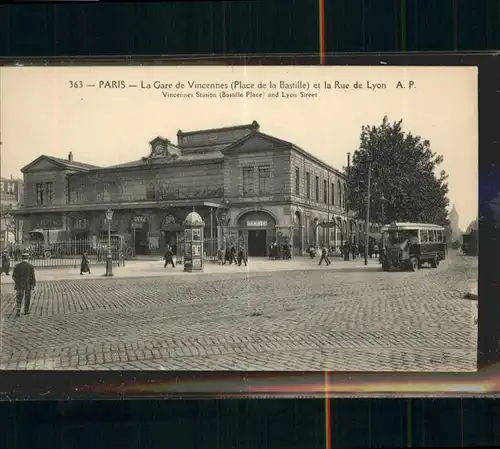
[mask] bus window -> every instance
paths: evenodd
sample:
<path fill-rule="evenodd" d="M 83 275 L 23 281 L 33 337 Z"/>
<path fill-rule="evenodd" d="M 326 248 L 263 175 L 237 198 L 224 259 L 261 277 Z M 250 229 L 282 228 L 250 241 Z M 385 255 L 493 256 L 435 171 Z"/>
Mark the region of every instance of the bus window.
<path fill-rule="evenodd" d="M 422 243 L 427 243 L 428 241 L 428 231 L 426 230 L 420 230 L 421 242 Z"/>
<path fill-rule="evenodd" d="M 443 239 L 442 231 L 440 230 L 438 230 L 437 233 L 437 241 L 441 243 L 442 243 Z"/>
<path fill-rule="evenodd" d="M 429 230 L 428 233 L 428 242 L 430 242 L 431 243 L 435 241 L 434 238 L 434 232 L 433 230 Z"/>

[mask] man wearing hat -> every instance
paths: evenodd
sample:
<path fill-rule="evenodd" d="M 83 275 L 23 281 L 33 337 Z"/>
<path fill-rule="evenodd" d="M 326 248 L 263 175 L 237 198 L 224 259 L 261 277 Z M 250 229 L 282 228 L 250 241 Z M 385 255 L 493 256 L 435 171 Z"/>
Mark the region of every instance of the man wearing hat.
<path fill-rule="evenodd" d="M 28 315 L 29 311 L 32 291 L 36 286 L 35 271 L 33 266 L 28 261 L 29 253 L 23 252 L 21 256 L 22 257 L 22 261 L 14 267 L 12 275 L 14 282 L 14 287 L 16 291 L 16 317 L 19 317 L 22 303 L 24 298 L 24 314 Z"/>

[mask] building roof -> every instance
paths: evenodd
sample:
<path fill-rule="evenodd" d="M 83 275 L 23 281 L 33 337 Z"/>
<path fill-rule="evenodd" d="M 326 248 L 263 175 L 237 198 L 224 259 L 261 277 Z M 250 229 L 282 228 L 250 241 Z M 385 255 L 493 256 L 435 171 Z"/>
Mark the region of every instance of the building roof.
<path fill-rule="evenodd" d="M 224 159 L 221 153 L 217 152 L 218 153 L 198 154 L 183 155 L 176 158 L 165 158 L 161 157 L 157 158 L 142 158 L 139 160 L 128 162 L 120 164 L 93 169 L 93 171 L 103 171 L 120 169 L 135 168 L 170 165 L 180 165 L 201 162 L 199 163 L 208 162 L 213 162 Z"/>
<path fill-rule="evenodd" d="M 75 161 L 69 161 L 68 159 L 64 159 L 52 156 L 45 155 L 41 155 L 36 159 L 22 168 L 21 171 L 23 173 L 43 159 L 48 160 L 63 168 L 79 170 L 86 170 L 84 171 L 96 169 L 101 167 L 99 167 L 91 164 L 83 163 Z"/>
<path fill-rule="evenodd" d="M 209 143 L 202 145 L 195 145 L 191 147 L 176 146 L 166 139 L 158 137 L 149 143 L 160 141 L 181 151 L 181 154 L 171 154 L 167 157 L 152 157 L 152 154 L 139 160 L 108 166 L 99 166 L 46 155 L 42 155 L 20 170 L 24 172 L 44 158 L 63 168 L 80 172 L 91 172 L 112 171 L 123 169 L 131 169 L 145 167 L 169 165 L 173 166 L 193 163 L 214 162 L 223 159 L 223 155 L 237 149 L 241 145 L 253 137 L 258 136 L 283 147 L 293 149 L 325 168 L 343 177 L 342 172 L 291 142 L 260 132 L 260 125 L 256 120 L 249 124 L 227 127 L 183 132 L 179 131 L 177 136 L 199 135 L 237 130 L 250 130 L 248 134 L 227 143 Z"/>
<path fill-rule="evenodd" d="M 207 129 L 188 131 L 184 131 L 180 130 L 177 132 L 177 136 L 185 136 L 192 135 L 207 134 L 237 130 L 248 129 L 255 130 L 259 130 L 260 126 L 258 122 L 254 120 L 251 124 L 247 124 L 234 126 Z"/>
<path fill-rule="evenodd" d="M 259 136 L 276 144 L 279 146 L 286 147 L 293 149 L 327 169 L 341 176 L 343 176 L 342 172 L 329 164 L 328 164 L 292 142 L 288 141 L 263 133 L 259 131 L 255 131 L 225 147 L 222 151 L 222 153 L 230 152 L 235 149 L 246 141 L 251 139 L 252 137 Z"/>

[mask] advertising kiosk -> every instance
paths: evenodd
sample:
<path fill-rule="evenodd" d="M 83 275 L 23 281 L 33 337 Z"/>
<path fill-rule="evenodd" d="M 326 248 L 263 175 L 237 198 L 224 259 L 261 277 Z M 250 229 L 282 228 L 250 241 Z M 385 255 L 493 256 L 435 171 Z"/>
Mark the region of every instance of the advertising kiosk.
<path fill-rule="evenodd" d="M 188 214 L 184 222 L 184 272 L 198 272 L 203 271 L 203 241 L 204 237 L 203 235 L 204 223 L 202 217 L 194 211 Z"/>

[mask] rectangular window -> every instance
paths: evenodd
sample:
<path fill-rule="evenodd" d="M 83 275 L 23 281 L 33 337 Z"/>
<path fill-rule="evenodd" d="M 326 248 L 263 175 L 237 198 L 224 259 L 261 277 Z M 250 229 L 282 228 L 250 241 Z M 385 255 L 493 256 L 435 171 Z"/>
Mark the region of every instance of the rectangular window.
<path fill-rule="evenodd" d="M 443 242 L 443 232 L 440 230 L 438 230 L 437 233 L 437 241 L 441 243 Z"/>
<path fill-rule="evenodd" d="M 307 199 L 310 199 L 311 193 L 311 183 L 310 174 L 308 171 L 306 174 L 306 195 Z"/>
<path fill-rule="evenodd" d="M 325 179 L 323 182 L 323 200 L 326 205 L 328 202 L 328 191 L 327 182 Z"/>
<path fill-rule="evenodd" d="M 428 233 L 428 240 L 431 244 L 432 243 L 435 241 L 434 235 L 434 231 L 433 230 L 429 230 Z"/>
<path fill-rule="evenodd" d="M 295 193 L 296 195 L 300 195 L 300 170 L 301 169 L 297 168 L 295 170 Z"/>
<path fill-rule="evenodd" d="M 315 178 L 315 199 L 318 203 L 319 201 L 319 178 L 317 175 Z"/>
<path fill-rule="evenodd" d="M 254 193 L 254 168 L 252 167 L 244 167 L 243 170 L 243 194 L 248 195 L 250 195 Z"/>
<path fill-rule="evenodd" d="M 43 205 L 44 203 L 44 192 L 43 183 L 37 183 L 36 186 L 36 204 L 39 205 Z"/>
<path fill-rule="evenodd" d="M 331 183 L 331 195 L 330 197 L 331 205 L 335 205 L 335 190 L 334 183 Z"/>
<path fill-rule="evenodd" d="M 428 241 L 428 231 L 426 230 L 420 230 L 420 239 L 421 243 L 427 243 Z"/>
<path fill-rule="evenodd" d="M 53 188 L 53 183 L 51 182 L 47 182 L 46 185 L 46 192 L 47 204 L 52 204 L 53 200 L 53 193 L 54 195 Z"/>
<path fill-rule="evenodd" d="M 110 202 L 112 201 L 111 194 L 111 188 L 110 183 L 105 182 L 104 184 L 103 182 L 103 192 L 102 201 L 105 202 Z"/>
<path fill-rule="evenodd" d="M 258 172 L 259 180 L 259 193 L 262 194 L 266 194 L 270 193 L 270 168 L 268 167 L 259 167 L 259 174 Z"/>

